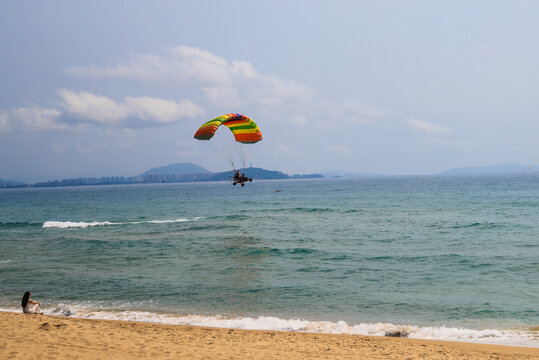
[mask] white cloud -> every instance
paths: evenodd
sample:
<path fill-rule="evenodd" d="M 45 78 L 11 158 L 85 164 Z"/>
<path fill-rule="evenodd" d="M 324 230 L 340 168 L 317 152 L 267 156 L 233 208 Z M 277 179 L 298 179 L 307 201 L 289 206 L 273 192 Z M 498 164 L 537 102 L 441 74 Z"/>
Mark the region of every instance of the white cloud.
<path fill-rule="evenodd" d="M 223 66 L 227 66 L 227 61 L 224 59 L 208 51 L 202 50 L 198 47 L 180 46 L 173 48 L 172 53 L 182 58 L 193 58 L 202 59 L 214 64 Z"/>
<path fill-rule="evenodd" d="M 125 97 L 125 104 L 129 112 L 135 114 L 139 118 L 146 121 L 153 121 L 159 123 L 170 123 L 186 117 L 191 118 L 205 114 L 204 113 L 203 109 L 189 100 L 181 100 L 177 102 L 173 100 L 166 100 L 157 98 L 145 97 Z"/>
<path fill-rule="evenodd" d="M 314 95 L 314 91 L 310 87 L 292 80 L 280 78 L 272 75 L 259 73 L 250 62 L 239 60 L 229 61 L 210 52 L 194 47 L 181 46 L 171 49 L 167 49 L 158 54 L 135 54 L 120 60 L 117 65 L 100 67 L 94 65 L 70 67 L 66 71 L 69 75 L 81 77 L 127 78 L 143 80 L 154 79 L 165 79 L 175 82 L 190 82 L 201 87 L 207 98 L 214 105 L 231 107 L 244 105 L 249 103 L 267 105 L 278 104 L 289 99 L 305 99 Z"/>
<path fill-rule="evenodd" d="M 232 70 L 226 60 L 208 52 L 195 47 L 179 46 L 172 50 L 172 56 L 170 56 L 163 62 L 167 64 L 165 71 L 172 75 L 172 77 L 181 80 L 194 80 L 201 83 L 210 84 L 223 84 L 231 81 L 232 75 Z"/>
<path fill-rule="evenodd" d="M 304 126 L 309 123 L 318 129 L 339 129 L 375 123 L 399 116 L 392 111 L 358 100 L 333 101 L 317 97 L 312 88 L 300 82 L 260 72 L 250 62 L 239 59 L 228 60 L 211 52 L 196 47 L 178 46 L 153 53 L 133 54 L 116 60 L 115 65 L 98 67 L 94 65 L 73 67 L 67 69 L 68 74 L 80 77 L 125 78 L 147 81 L 152 80 L 168 81 L 185 86 L 195 86 L 195 93 L 202 93 L 211 106 L 221 108 L 226 112 L 236 109 L 256 109 L 257 114 L 268 113 L 280 116 L 271 116 L 272 121 L 283 122 L 298 126 Z M 125 98 L 124 102 L 113 103 L 100 110 L 93 109 L 84 114 L 88 118 L 101 123 L 121 121 L 125 116 L 114 115 L 124 112 L 132 114 L 136 105 Z M 143 110 L 137 107 L 137 116 L 147 121 L 151 117 L 155 121 L 163 122 L 174 117 L 171 113 L 161 109 L 162 114 Z"/>
<path fill-rule="evenodd" d="M 195 47 L 181 46 L 165 50 L 158 54 L 133 54 L 120 60 L 118 65 L 100 67 L 93 65 L 69 67 L 66 71 L 69 75 L 80 77 L 128 78 L 137 79 L 155 79 L 166 78 L 178 81 L 194 81 L 206 84 L 222 84 L 230 81 L 234 73 L 243 76 L 251 76 L 254 70 L 250 64 L 245 62 L 234 62 L 231 67 L 226 60 L 211 53 Z"/>
<path fill-rule="evenodd" d="M 105 126 L 116 126 L 125 127 L 138 126 L 141 120 L 147 126 L 169 123 L 175 122 L 183 118 L 196 117 L 204 114 L 203 109 L 189 100 L 182 100 L 178 101 L 147 97 L 125 97 L 123 102 L 117 102 L 107 97 L 86 92 L 75 92 L 63 89 L 57 92 L 62 99 L 61 104 L 67 114 L 77 117 L 80 122 L 88 122 Z"/>
<path fill-rule="evenodd" d="M 59 121 L 61 114 L 59 110 L 52 108 L 46 108 L 33 105 L 28 107 L 21 107 L 8 111 L 0 112 L 0 134 L 5 134 L 22 131 L 29 132 L 56 131 L 63 131 L 68 127 Z"/>
<path fill-rule="evenodd" d="M 9 115 L 10 120 L 8 124 L 11 130 L 19 130 L 23 129 L 29 131 L 54 131 L 63 130 L 67 127 L 58 120 L 61 114 L 60 110 L 34 106 L 26 108 L 20 107 L 12 110 L 10 116 Z"/>
<path fill-rule="evenodd" d="M 9 129 L 8 128 L 9 123 L 8 120 L 9 118 L 7 113 L 0 113 L 0 134 L 5 133 L 7 133 Z"/>
<path fill-rule="evenodd" d="M 114 64 L 107 66 L 98 66 L 94 65 L 71 67 L 66 70 L 68 74 L 79 77 L 124 78 L 147 81 L 154 80 L 165 81 L 184 86 L 194 86 L 196 94 L 201 92 L 210 105 L 230 111 L 234 109 L 256 109 L 258 114 L 267 113 L 280 115 L 269 117 L 275 122 L 285 122 L 298 126 L 313 125 L 315 129 L 346 129 L 401 118 L 399 114 L 356 99 L 337 101 L 317 97 L 313 89 L 297 81 L 259 72 L 252 63 L 239 59 L 228 60 L 211 52 L 196 47 L 178 46 L 153 53 L 133 54 L 123 58 L 116 59 Z M 120 102 L 101 96 L 83 92 L 77 93 L 60 91 L 63 101 L 63 105 L 67 112 L 77 117 L 104 126 L 144 126 L 172 122 L 184 117 L 191 117 L 203 114 L 202 109 L 193 103 L 186 100 L 180 102 L 144 97 L 138 98 L 126 97 Z M 450 129 L 444 126 L 432 124 L 422 120 L 411 119 L 406 122 L 417 130 L 433 134 L 450 133 Z"/>
<path fill-rule="evenodd" d="M 132 128 L 157 126 L 175 122 L 185 118 L 192 118 L 204 115 L 204 110 L 199 106 L 188 100 L 170 100 L 148 97 L 125 97 L 121 103 L 107 97 L 87 92 L 78 92 L 62 89 L 57 91 L 60 99 L 58 108 L 46 108 L 37 106 L 21 107 L 8 111 L 0 112 L 0 134 L 5 134 L 17 131 L 33 132 L 50 131 L 65 131 L 75 129 L 85 124 L 92 124 L 104 129 L 111 128 L 122 128 L 127 129 Z"/>
<path fill-rule="evenodd" d="M 58 91 L 58 93 L 62 100 L 61 105 L 67 113 L 77 116 L 84 120 L 101 124 L 112 124 L 116 123 L 120 120 L 126 118 L 129 114 L 129 108 L 124 104 L 119 104 L 113 100 L 106 97 L 86 92 L 81 92 L 77 93 L 66 89 L 62 89 Z"/>
<path fill-rule="evenodd" d="M 231 70 L 233 74 L 241 76 L 245 78 L 254 78 L 258 76 L 259 76 L 258 72 L 255 70 L 252 64 L 246 61 L 233 61 Z"/>
<path fill-rule="evenodd" d="M 74 66 L 66 69 L 66 73 L 72 76 L 79 77 L 87 77 L 124 78 L 149 79 L 167 76 L 167 64 L 163 63 L 163 59 L 161 57 L 149 54 L 135 54 L 137 55 L 132 55 L 123 60 L 123 64 L 112 66 L 98 67 L 94 65 L 80 66 Z"/>
<path fill-rule="evenodd" d="M 407 124 L 413 128 L 419 131 L 431 134 L 448 134 L 452 132 L 451 128 L 444 125 L 439 125 L 428 122 L 423 120 L 417 119 L 408 119 Z"/>

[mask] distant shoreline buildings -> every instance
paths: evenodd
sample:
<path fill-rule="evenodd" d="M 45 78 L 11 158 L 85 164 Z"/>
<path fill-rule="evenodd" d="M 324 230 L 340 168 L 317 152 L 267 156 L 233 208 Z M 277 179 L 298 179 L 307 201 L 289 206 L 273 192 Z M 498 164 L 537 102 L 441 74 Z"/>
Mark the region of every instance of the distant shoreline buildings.
<path fill-rule="evenodd" d="M 98 178 L 94 177 L 86 178 L 73 178 L 58 180 L 51 180 L 44 182 L 39 182 L 32 184 L 12 183 L 8 182 L 4 183 L 0 183 L 0 188 L 14 188 L 37 187 L 51 187 L 74 186 L 99 185 L 111 185 L 132 184 L 155 183 L 170 183 L 187 182 L 204 181 L 215 175 L 214 173 L 204 173 L 202 174 L 152 174 L 141 176 L 126 177 L 120 176 L 102 177 Z"/>
<path fill-rule="evenodd" d="M 186 182 L 201 181 L 210 177 L 211 173 L 209 174 L 151 174 L 142 176 L 126 177 L 111 177 L 89 178 L 66 179 L 59 181 L 52 181 L 36 183 L 31 186 L 35 187 L 62 186 L 93 185 L 129 184 L 152 183 L 165 183 Z"/>

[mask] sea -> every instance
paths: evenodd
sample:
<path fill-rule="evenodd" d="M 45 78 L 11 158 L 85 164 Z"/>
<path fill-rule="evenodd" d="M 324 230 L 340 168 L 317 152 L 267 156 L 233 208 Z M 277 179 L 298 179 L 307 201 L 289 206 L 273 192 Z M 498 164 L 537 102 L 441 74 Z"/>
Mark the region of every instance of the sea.
<path fill-rule="evenodd" d="M 405 337 L 535 347 L 539 348 L 539 174 L 525 173 L 520 175 L 480 176 L 421 176 L 332 179 L 255 180 L 242 187 L 225 182 L 211 182 L 11 189 L 0 189 L 0 311 L 21 312 L 20 301 L 28 289 L 47 315 L 217 327 Z"/>

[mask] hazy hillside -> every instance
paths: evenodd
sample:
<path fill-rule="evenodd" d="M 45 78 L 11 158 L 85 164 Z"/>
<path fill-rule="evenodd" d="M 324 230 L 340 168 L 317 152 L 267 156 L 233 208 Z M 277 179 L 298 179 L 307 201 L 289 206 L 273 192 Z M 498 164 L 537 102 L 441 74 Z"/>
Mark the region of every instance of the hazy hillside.
<path fill-rule="evenodd" d="M 271 171 L 259 168 L 250 167 L 245 169 L 245 175 L 254 179 L 286 179 L 290 177 L 288 175 L 278 171 Z M 233 174 L 232 170 L 225 172 L 217 173 L 207 179 L 207 181 L 213 181 L 228 180 Z"/>
<path fill-rule="evenodd" d="M 179 174 L 194 174 L 211 173 L 208 170 L 198 165 L 191 163 L 178 163 L 169 165 L 166 166 L 153 168 L 139 175 L 141 176 L 150 175 L 156 175 Z"/>
<path fill-rule="evenodd" d="M 439 174 L 442 175 L 477 175 L 500 174 L 506 174 L 530 172 L 537 172 L 539 169 L 539 167 L 535 165 L 528 166 L 514 163 L 508 164 L 501 164 L 489 166 L 477 167 L 471 167 L 455 168 L 444 171 Z"/>

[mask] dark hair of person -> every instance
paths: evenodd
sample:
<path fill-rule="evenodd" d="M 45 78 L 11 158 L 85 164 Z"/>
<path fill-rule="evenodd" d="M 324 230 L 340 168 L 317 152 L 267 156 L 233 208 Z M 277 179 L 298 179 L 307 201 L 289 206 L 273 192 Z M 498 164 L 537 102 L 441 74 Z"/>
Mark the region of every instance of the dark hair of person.
<path fill-rule="evenodd" d="M 24 309 L 28 303 L 30 296 L 30 292 L 28 291 L 26 291 L 23 296 L 21 303 L 21 304 Z"/>

